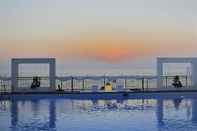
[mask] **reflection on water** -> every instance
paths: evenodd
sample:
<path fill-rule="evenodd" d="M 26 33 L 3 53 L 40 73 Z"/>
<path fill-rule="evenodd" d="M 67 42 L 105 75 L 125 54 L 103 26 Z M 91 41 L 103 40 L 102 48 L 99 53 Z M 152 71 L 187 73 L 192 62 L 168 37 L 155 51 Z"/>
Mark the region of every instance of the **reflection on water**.
<path fill-rule="evenodd" d="M 11 126 L 14 127 L 17 125 L 18 121 L 18 103 L 17 105 L 18 102 L 14 100 L 11 102 L 11 109 L 10 107 L 11 113 Z"/>
<path fill-rule="evenodd" d="M 197 129 L 197 100 L 193 99 L 187 99 L 177 98 L 175 99 L 170 99 L 166 100 L 162 99 L 133 99 L 125 100 L 121 99 L 115 100 L 80 100 L 58 99 L 45 99 L 22 100 L 13 99 L 9 101 L 0 101 L 0 127 L 5 129 L 5 131 L 10 131 L 23 130 L 27 131 L 36 130 L 49 130 L 54 131 L 58 130 L 81 131 L 89 130 L 100 131 L 106 131 L 110 130 L 117 131 L 121 130 L 130 131 L 131 129 L 136 130 L 150 131 L 154 130 L 163 131 L 171 131 L 175 130 L 188 131 L 188 130 L 193 131 Z"/>
<path fill-rule="evenodd" d="M 182 98 L 175 98 L 177 99 L 173 99 L 175 109 L 177 109 L 178 110 L 180 105 L 182 101 Z"/>

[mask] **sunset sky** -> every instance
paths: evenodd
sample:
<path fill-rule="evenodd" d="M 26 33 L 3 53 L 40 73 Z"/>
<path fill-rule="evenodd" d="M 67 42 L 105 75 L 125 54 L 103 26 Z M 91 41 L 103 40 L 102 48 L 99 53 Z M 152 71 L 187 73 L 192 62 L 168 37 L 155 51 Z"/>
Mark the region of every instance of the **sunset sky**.
<path fill-rule="evenodd" d="M 66 68 L 70 70 L 81 69 L 89 69 L 118 68 L 131 69 L 135 67 L 141 67 L 148 68 L 154 66 L 156 57 L 161 56 L 197 56 L 197 0 L 0 0 L 0 7 L 0 73 L 8 69 L 9 60 L 14 57 L 53 57 L 57 58 L 59 68 Z"/>

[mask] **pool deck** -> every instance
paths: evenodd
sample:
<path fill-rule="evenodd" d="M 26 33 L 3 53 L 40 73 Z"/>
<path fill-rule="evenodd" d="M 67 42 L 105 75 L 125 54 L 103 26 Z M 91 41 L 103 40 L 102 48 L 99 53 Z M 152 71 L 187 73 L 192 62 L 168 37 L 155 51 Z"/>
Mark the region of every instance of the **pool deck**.
<path fill-rule="evenodd" d="M 193 88 L 189 88 L 175 89 L 171 88 L 171 89 L 166 88 L 160 89 L 156 88 L 158 89 L 147 89 L 143 91 L 144 90 L 122 91 L 117 91 L 107 92 L 101 91 L 95 92 L 84 90 L 86 91 L 52 91 L 44 92 L 36 91 L 16 92 L 1 92 L 0 95 L 0 101 L 5 100 L 9 100 L 14 101 L 19 100 L 34 100 L 49 99 L 53 100 L 60 99 L 64 99 L 83 100 L 93 100 L 91 101 L 100 100 L 116 100 L 135 99 L 162 99 L 189 99 L 197 99 L 197 89 Z"/>
<path fill-rule="evenodd" d="M 141 89 L 129 89 L 118 91 L 119 90 L 114 90 L 110 92 L 101 91 L 101 90 L 96 91 L 88 90 L 67 90 L 59 91 L 48 89 L 41 89 L 37 90 L 33 89 L 27 89 L 25 90 L 23 89 L 11 92 L 2 91 L 1 90 L 0 95 L 8 95 L 23 94 L 21 95 L 28 94 L 110 94 L 127 93 L 131 94 L 134 93 L 158 93 L 167 92 L 165 93 L 172 92 L 197 92 L 197 88 L 191 88 L 193 87 L 187 88 L 175 88 L 171 87 L 169 88 L 163 87 L 165 88 L 155 88 Z"/>

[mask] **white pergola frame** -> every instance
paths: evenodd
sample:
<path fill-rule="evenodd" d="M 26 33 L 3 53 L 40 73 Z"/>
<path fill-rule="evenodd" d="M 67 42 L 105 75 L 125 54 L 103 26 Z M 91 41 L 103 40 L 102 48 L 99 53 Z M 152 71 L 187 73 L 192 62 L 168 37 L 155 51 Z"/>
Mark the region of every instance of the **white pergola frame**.
<path fill-rule="evenodd" d="M 12 90 L 14 90 L 18 88 L 18 80 L 17 80 L 19 73 L 19 65 L 22 64 L 49 64 L 49 83 L 50 83 L 49 85 L 51 89 L 55 89 L 56 87 L 56 59 L 54 58 L 13 58 L 11 61 L 11 80 Z"/>
<path fill-rule="evenodd" d="M 161 85 L 163 85 L 162 79 L 163 73 L 163 64 L 166 63 L 190 63 L 192 68 L 192 86 L 197 86 L 197 58 L 195 57 L 159 57 L 161 58 L 157 58 L 157 78 L 158 76 L 157 81 L 157 87 L 160 88 L 165 87 Z"/>

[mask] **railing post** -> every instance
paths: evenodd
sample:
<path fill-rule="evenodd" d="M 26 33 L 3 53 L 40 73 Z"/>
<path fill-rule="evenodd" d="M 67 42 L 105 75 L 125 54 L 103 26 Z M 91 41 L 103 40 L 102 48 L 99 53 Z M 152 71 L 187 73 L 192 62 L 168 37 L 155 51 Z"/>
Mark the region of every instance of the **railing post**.
<path fill-rule="evenodd" d="M 147 78 L 146 83 L 146 87 L 148 90 L 148 86 L 149 82 Z"/>
<path fill-rule="evenodd" d="M 0 80 L 0 91 L 2 87 L 2 80 Z"/>
<path fill-rule="evenodd" d="M 168 76 L 165 76 L 165 83 L 167 89 L 168 86 Z"/>
<path fill-rule="evenodd" d="M 71 78 L 71 89 L 72 93 L 74 89 L 74 80 L 72 76 Z"/>
<path fill-rule="evenodd" d="M 127 79 L 125 79 L 125 88 L 127 88 Z"/>
<path fill-rule="evenodd" d="M 6 85 L 7 84 L 3 83 L 3 91 L 6 92 Z"/>
<path fill-rule="evenodd" d="M 144 78 L 142 78 L 142 89 L 144 92 Z"/>
<path fill-rule="evenodd" d="M 82 85 L 83 91 L 85 88 L 85 80 L 83 78 Z"/>
<path fill-rule="evenodd" d="M 66 82 L 66 89 L 68 89 L 68 80 L 64 81 Z"/>
<path fill-rule="evenodd" d="M 3 83 L 2 85 L 2 80 L 0 80 L 0 91 L 2 91 L 2 87 Z"/>
<path fill-rule="evenodd" d="M 63 83 L 61 79 L 61 89 L 63 89 Z"/>
<path fill-rule="evenodd" d="M 188 87 L 188 76 L 186 74 L 186 87 Z"/>
<path fill-rule="evenodd" d="M 104 74 L 104 88 L 106 84 L 106 76 Z"/>

